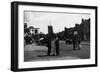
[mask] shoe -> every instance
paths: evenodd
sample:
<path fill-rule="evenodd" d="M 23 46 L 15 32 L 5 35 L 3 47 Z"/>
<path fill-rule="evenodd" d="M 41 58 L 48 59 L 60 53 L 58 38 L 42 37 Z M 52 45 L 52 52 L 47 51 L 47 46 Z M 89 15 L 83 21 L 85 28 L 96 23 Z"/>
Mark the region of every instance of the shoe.
<path fill-rule="evenodd" d="M 77 49 L 72 49 L 75 50 Z"/>
<path fill-rule="evenodd" d="M 50 55 L 53 56 L 57 56 L 54 54 Z"/>
<path fill-rule="evenodd" d="M 46 55 L 49 56 L 51 55 Z"/>
<path fill-rule="evenodd" d="M 58 56 L 60 55 L 55 55 Z"/>

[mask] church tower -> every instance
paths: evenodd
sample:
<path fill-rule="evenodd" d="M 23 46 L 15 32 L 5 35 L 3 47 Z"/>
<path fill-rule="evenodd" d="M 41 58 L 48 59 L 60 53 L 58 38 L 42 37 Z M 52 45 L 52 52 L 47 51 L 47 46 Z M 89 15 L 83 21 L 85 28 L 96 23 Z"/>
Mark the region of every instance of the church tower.
<path fill-rule="evenodd" d="M 49 25 L 48 28 L 48 34 L 53 34 L 53 29 L 51 25 Z"/>

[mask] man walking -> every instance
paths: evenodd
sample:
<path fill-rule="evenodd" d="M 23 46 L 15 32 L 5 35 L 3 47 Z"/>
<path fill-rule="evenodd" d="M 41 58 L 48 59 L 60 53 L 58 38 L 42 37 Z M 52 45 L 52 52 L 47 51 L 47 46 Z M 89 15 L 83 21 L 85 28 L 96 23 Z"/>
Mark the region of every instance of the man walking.
<path fill-rule="evenodd" d="M 49 36 L 47 39 L 47 48 L 48 46 L 47 56 L 50 56 L 51 50 L 51 38 Z"/>
<path fill-rule="evenodd" d="M 80 38 L 77 31 L 74 31 L 73 40 L 73 50 L 76 50 L 76 48 L 80 49 Z"/>
<path fill-rule="evenodd" d="M 60 49 L 59 48 L 59 38 L 57 36 L 56 39 L 55 43 L 56 49 L 56 55 L 59 56 Z"/>

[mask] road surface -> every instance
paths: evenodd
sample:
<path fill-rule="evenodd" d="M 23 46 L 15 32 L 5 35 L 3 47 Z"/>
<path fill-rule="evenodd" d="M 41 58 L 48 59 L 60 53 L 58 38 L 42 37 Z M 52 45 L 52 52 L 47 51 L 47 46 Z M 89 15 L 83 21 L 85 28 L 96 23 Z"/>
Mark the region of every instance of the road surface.
<path fill-rule="evenodd" d="M 89 59 L 90 57 L 90 44 L 87 42 L 82 42 L 81 44 L 82 46 L 80 50 L 73 50 L 72 44 L 68 45 L 70 44 L 65 44 L 65 42 L 64 41 L 60 41 L 60 55 L 58 56 L 46 56 L 47 54 L 47 49 L 49 49 L 45 46 L 40 45 L 42 46 L 40 46 L 35 44 L 34 43 L 30 45 L 26 45 L 24 49 L 24 60 L 25 62 L 36 61 L 46 61 L 49 60 L 47 61 L 54 60 L 64 60 L 79 59 Z"/>

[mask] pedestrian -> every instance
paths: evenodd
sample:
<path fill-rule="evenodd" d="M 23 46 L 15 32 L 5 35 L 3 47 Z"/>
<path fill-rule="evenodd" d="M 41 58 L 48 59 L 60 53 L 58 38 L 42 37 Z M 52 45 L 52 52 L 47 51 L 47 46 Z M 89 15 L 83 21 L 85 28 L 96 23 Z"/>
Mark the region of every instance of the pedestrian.
<path fill-rule="evenodd" d="M 59 43 L 59 39 L 57 35 L 55 42 L 56 50 L 56 54 L 58 57 L 60 52 Z"/>
<path fill-rule="evenodd" d="M 77 31 L 74 31 L 73 40 L 73 50 L 80 49 L 81 45 L 80 47 L 80 39 L 79 35 Z"/>
<path fill-rule="evenodd" d="M 49 37 L 47 37 L 47 48 L 48 46 L 47 56 L 50 56 L 51 50 L 51 38 Z"/>
<path fill-rule="evenodd" d="M 79 35 L 78 36 L 78 49 L 80 50 L 82 46 L 81 43 L 81 39 Z"/>
<path fill-rule="evenodd" d="M 57 39 L 53 38 L 51 41 L 51 51 L 52 49 L 51 55 L 54 56 L 56 55 L 56 49 L 55 40 Z"/>

